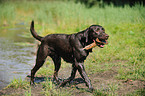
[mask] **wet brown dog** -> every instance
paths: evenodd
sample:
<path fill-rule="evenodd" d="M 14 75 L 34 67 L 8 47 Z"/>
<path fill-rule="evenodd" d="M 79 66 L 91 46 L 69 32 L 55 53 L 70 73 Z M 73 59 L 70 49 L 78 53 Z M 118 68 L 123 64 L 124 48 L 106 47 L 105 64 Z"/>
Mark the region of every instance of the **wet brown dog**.
<path fill-rule="evenodd" d="M 37 54 L 36 63 L 34 67 L 31 71 L 31 79 L 30 83 L 34 85 L 34 76 L 38 69 L 42 66 L 45 61 L 46 57 L 49 56 L 51 57 L 53 61 L 55 66 L 54 73 L 54 78 L 59 84 L 59 86 L 65 86 L 66 83 L 69 82 L 75 78 L 75 75 L 77 71 L 78 69 L 78 71 L 84 80 L 86 84 L 89 88 L 91 90 L 93 90 L 93 88 L 89 79 L 85 71 L 84 65 L 84 61 L 89 54 L 89 52 L 92 52 L 92 49 L 85 50 L 84 47 L 88 45 L 93 43 L 95 41 L 97 46 L 102 47 L 100 48 L 104 47 L 105 42 L 106 43 L 109 36 L 105 33 L 105 29 L 101 26 L 97 25 L 93 25 L 86 29 L 86 30 L 79 32 L 75 34 L 69 34 L 71 35 L 65 34 L 51 34 L 44 37 L 38 36 L 34 29 L 34 21 L 32 21 L 31 24 L 30 30 L 34 38 L 35 38 L 41 42 L 41 43 L 37 52 Z M 60 83 L 57 75 L 61 65 L 61 57 L 67 62 L 72 63 L 72 69 L 71 76 L 67 79 Z"/>

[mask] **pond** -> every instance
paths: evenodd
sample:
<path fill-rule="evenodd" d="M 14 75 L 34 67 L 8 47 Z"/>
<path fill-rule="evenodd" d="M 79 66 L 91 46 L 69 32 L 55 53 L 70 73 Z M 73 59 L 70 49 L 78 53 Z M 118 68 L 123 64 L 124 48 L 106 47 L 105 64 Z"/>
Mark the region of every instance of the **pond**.
<path fill-rule="evenodd" d="M 4 88 L 5 87 L 10 83 L 12 79 L 17 78 L 19 78 L 24 79 L 29 73 L 30 75 L 30 71 L 33 66 L 35 62 L 35 57 L 34 53 L 36 52 L 35 47 L 35 41 L 31 36 L 29 29 L 29 24 L 26 24 L 22 22 L 16 24 L 12 27 L 8 26 L 8 25 L 5 27 L 0 27 L 0 89 Z"/>

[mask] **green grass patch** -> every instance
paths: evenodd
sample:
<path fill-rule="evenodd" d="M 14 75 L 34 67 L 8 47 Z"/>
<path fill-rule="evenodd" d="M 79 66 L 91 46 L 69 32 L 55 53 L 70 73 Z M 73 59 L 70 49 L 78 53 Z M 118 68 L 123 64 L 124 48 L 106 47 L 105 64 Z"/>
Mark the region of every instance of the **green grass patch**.
<path fill-rule="evenodd" d="M 56 88 L 56 86 L 52 83 L 53 82 L 47 79 L 46 80 L 45 82 L 41 83 L 43 87 L 43 92 L 42 93 L 46 96 L 53 96 L 51 95 L 56 96 L 72 96 L 72 93 L 73 89 L 69 88 L 70 89 L 66 88 L 68 89 L 63 88 L 59 89 L 61 88 Z"/>
<path fill-rule="evenodd" d="M 134 92 L 126 95 L 129 96 L 144 96 L 145 94 L 145 89 L 138 89 L 140 90 L 137 90 Z"/>
<path fill-rule="evenodd" d="M 11 88 L 9 87 L 17 89 L 19 88 L 26 89 L 30 86 L 29 82 L 26 81 L 21 79 L 21 78 L 18 79 L 14 78 L 11 82 L 6 88 Z"/>
<path fill-rule="evenodd" d="M 25 96 L 31 96 L 31 88 L 30 88 L 26 91 L 25 92 Z"/>
<path fill-rule="evenodd" d="M 38 72 L 37 71 L 37 76 L 48 76 L 46 77 L 53 75 L 54 70 L 54 66 L 53 62 L 49 57 L 49 60 L 46 60 L 45 65 L 44 63 L 43 68 L 42 66 Z"/>

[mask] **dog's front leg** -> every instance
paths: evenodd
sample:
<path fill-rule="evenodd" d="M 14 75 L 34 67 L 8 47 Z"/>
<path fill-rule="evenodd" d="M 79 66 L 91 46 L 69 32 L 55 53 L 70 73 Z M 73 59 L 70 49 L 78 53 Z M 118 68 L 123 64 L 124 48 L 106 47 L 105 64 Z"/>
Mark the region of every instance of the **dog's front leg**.
<path fill-rule="evenodd" d="M 80 74 L 85 81 L 86 85 L 89 87 L 90 91 L 93 91 L 93 86 L 92 88 L 91 82 L 86 73 L 84 66 L 84 62 L 77 62 L 75 63 L 78 70 Z"/>
<path fill-rule="evenodd" d="M 71 76 L 67 79 L 65 80 L 61 83 L 60 83 L 59 87 L 64 86 L 68 83 L 72 81 L 75 77 L 77 70 L 77 66 L 76 68 L 75 64 L 72 65 L 72 69 Z"/>

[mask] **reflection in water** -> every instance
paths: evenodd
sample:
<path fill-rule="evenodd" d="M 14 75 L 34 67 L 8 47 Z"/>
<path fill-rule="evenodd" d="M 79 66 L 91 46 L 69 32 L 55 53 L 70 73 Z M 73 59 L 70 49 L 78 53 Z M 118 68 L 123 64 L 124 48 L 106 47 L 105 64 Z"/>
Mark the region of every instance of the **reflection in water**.
<path fill-rule="evenodd" d="M 25 23 L 21 23 L 14 26 L 17 28 L 9 28 L 3 29 L 0 27 L 0 61 L 0 89 L 8 85 L 13 78 L 20 78 L 24 79 L 29 73 L 32 67 L 34 62 L 35 62 L 35 56 L 30 53 L 35 52 L 34 50 L 34 46 L 31 45 L 34 39 L 30 37 L 31 38 L 27 38 L 21 35 L 26 34 L 31 35 L 29 31 L 29 29 L 26 29 L 26 25 L 23 24 Z M 26 44 L 23 42 L 27 42 Z M 22 46 L 21 44 L 22 42 Z M 18 43 L 20 44 L 17 44 Z"/>

